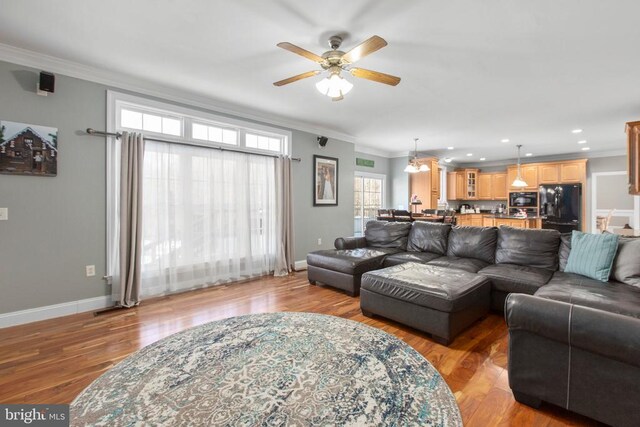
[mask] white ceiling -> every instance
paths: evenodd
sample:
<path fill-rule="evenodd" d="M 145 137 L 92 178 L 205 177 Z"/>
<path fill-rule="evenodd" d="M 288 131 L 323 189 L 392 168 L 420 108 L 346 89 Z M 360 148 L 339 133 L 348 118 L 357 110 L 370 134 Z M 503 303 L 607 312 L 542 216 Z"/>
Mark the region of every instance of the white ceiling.
<path fill-rule="evenodd" d="M 420 137 L 419 149 L 454 158 L 457 162 L 514 158 L 516 144 L 524 144 L 523 152 L 532 152 L 535 156 L 579 152 L 578 140 L 586 139 L 591 153 L 624 150 L 624 122 L 640 119 L 640 24 L 640 0 L 525 0 L 405 1 L 217 0 L 143 0 L 58 0 L 52 3 L 36 0 L 3 0 L 0 16 L 0 42 L 107 71 L 138 78 L 249 111 L 347 135 L 358 144 L 395 154 L 413 149 L 413 137 Z M 358 62 L 358 66 L 400 76 L 402 81 L 396 88 L 348 76 L 355 86 L 342 102 L 333 102 L 314 90 L 315 77 L 278 88 L 272 82 L 316 68 L 315 63 L 276 47 L 277 42 L 287 41 L 319 54 L 328 49 L 325 40 L 331 33 L 347 31 L 350 35 L 343 45 L 343 51 L 375 34 L 385 38 L 390 45 Z M 582 135 L 572 135 L 573 128 L 584 128 Z M 499 141 L 509 137 L 507 145 Z"/>

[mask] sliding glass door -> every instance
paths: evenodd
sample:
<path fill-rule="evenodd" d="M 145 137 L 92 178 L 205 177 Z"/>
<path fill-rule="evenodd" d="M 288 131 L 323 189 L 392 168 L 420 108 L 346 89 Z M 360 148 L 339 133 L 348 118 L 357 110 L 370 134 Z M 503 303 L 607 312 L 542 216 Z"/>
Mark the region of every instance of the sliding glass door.
<path fill-rule="evenodd" d="M 356 172 L 354 182 L 354 236 L 360 236 L 364 235 L 364 229 L 368 221 L 376 219 L 378 209 L 383 208 L 384 192 L 384 184 L 385 176 L 381 175 L 358 172 Z"/>

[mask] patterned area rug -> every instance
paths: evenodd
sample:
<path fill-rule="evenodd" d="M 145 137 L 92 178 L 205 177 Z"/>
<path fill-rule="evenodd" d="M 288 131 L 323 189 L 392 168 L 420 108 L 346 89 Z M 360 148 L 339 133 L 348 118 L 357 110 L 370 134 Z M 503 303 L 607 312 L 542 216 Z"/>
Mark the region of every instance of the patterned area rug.
<path fill-rule="evenodd" d="M 211 425 L 256 426 L 292 426 L 321 425 L 358 426 L 378 425 L 463 426 L 454 396 L 436 369 L 416 351 L 402 341 L 378 329 L 356 322 L 332 316 L 307 313 L 273 313 L 236 317 L 210 323 L 172 335 L 133 354 L 96 380 L 75 399 L 71 406 L 71 425 L 106 425 L 110 426 L 157 425 L 207 426 Z"/>

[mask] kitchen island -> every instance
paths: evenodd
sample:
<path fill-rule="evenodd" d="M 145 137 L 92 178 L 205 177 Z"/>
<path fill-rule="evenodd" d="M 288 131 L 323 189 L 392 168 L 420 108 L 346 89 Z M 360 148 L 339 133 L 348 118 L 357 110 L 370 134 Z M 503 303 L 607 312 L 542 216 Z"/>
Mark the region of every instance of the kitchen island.
<path fill-rule="evenodd" d="M 542 217 L 538 216 L 531 216 L 524 218 L 517 217 L 512 215 L 497 214 L 491 215 L 484 214 L 482 217 L 482 225 L 486 227 L 498 227 L 503 225 L 520 228 L 535 228 L 539 229 L 542 228 Z"/>

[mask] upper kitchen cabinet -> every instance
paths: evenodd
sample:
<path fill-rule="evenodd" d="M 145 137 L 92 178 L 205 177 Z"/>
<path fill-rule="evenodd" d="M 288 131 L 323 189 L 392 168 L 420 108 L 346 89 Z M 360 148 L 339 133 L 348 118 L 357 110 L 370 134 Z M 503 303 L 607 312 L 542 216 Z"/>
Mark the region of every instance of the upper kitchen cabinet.
<path fill-rule="evenodd" d="M 539 184 L 554 184 L 560 182 L 560 168 L 558 164 L 549 163 L 551 164 L 543 164 L 539 166 L 538 177 L 539 175 Z"/>
<path fill-rule="evenodd" d="M 585 180 L 586 176 L 586 160 L 581 161 L 577 161 L 560 163 L 560 183 L 579 183 Z"/>
<path fill-rule="evenodd" d="M 538 164 L 526 164 L 521 166 L 521 176 L 523 180 L 527 183 L 527 186 L 523 188 L 521 187 L 515 187 L 511 186 L 517 175 L 517 166 L 509 166 L 508 169 L 507 175 L 509 186 L 509 191 L 537 191 L 538 187 Z"/>
<path fill-rule="evenodd" d="M 464 200 L 478 200 L 478 192 L 477 194 L 478 186 L 478 179 L 479 169 L 464 169 L 465 187 L 464 192 L 465 190 Z"/>

